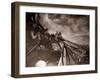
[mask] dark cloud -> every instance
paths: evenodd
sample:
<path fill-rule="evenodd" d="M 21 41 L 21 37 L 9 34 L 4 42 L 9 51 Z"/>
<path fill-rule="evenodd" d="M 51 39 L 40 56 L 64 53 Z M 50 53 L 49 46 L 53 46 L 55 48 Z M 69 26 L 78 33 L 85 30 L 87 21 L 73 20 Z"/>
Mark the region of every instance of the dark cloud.
<path fill-rule="evenodd" d="M 89 44 L 89 16 L 83 15 L 72 15 L 58 14 L 40 14 L 41 17 L 40 22 L 43 26 L 48 28 L 49 31 L 47 31 L 51 34 L 55 34 L 57 32 L 61 32 L 63 37 L 66 39 L 79 44 Z"/>

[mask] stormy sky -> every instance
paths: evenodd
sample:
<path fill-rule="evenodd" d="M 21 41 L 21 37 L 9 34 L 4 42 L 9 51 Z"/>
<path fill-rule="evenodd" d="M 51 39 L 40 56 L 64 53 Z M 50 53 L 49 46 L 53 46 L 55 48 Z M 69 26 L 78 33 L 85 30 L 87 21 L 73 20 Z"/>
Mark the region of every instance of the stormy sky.
<path fill-rule="evenodd" d="M 61 32 L 63 37 L 64 39 L 65 37 L 65 39 L 78 44 L 87 45 L 89 44 L 89 16 L 87 15 L 74 15 L 60 14 L 46 14 L 42 13 L 41 15 L 40 13 L 40 22 L 44 27 L 48 28 L 48 32 L 51 34 L 55 34 L 57 32 Z"/>

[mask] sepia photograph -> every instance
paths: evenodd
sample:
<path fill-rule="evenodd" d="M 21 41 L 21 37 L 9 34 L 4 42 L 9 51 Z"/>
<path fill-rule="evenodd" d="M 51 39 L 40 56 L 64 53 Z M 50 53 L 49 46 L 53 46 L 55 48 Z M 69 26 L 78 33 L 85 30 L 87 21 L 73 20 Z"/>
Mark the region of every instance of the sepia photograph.
<path fill-rule="evenodd" d="M 23 77 L 35 77 L 46 76 L 67 75 L 82 74 L 93 73 L 97 73 L 97 7 L 91 6 L 70 5 L 52 4 L 35 3 L 21 2 L 13 2 L 12 5 L 12 31 L 11 35 L 12 35 L 12 42 L 11 67 L 11 72 L 12 77 L 22 78 Z"/>
<path fill-rule="evenodd" d="M 61 66 L 74 65 L 78 65 L 89 64 L 89 28 L 89 15 L 77 15 L 65 14 L 47 13 L 32 13 L 26 12 L 26 67 L 31 67 L 56 66 Z"/>

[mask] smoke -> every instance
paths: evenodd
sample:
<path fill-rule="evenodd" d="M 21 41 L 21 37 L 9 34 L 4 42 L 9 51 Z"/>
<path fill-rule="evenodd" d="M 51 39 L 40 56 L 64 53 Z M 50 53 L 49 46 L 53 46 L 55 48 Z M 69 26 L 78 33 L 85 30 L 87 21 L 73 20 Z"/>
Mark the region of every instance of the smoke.
<path fill-rule="evenodd" d="M 40 17 L 40 22 L 44 28 L 45 27 L 48 28 L 48 32 L 51 34 L 55 34 L 56 32 L 60 32 L 62 33 L 62 37 L 65 38 L 65 39 L 78 44 L 83 44 L 85 45 L 89 44 L 89 16 L 83 15 L 72 15 L 58 14 L 42 14 L 44 13 L 40 14 L 41 18 Z"/>

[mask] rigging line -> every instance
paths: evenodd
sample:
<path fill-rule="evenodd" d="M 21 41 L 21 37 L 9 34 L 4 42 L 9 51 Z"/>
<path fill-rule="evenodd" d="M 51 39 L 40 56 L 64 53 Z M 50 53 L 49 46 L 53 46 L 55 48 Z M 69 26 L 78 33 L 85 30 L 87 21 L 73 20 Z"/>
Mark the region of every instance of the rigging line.
<path fill-rule="evenodd" d="M 69 56 L 67 47 L 64 46 L 66 50 L 66 59 L 67 57 L 66 61 L 68 58 L 68 64 L 70 64 L 70 56 Z"/>
<path fill-rule="evenodd" d="M 86 52 L 86 50 L 82 51 L 81 50 L 79 54 L 76 53 L 78 52 L 73 52 L 73 49 L 70 47 L 69 47 L 72 52 L 79 57 L 81 57 L 85 56 Z M 77 51 L 77 50 L 76 49 L 76 51 Z"/>
<path fill-rule="evenodd" d="M 75 47 L 73 48 L 77 48 L 80 47 L 80 46 L 74 43 L 67 40 L 64 40 L 65 43 L 69 43 L 66 45 L 73 46 Z"/>
<path fill-rule="evenodd" d="M 86 50 L 86 47 L 84 47 L 85 45 L 78 44 L 71 42 L 67 40 L 64 40 L 65 43 L 69 43 L 66 45 L 72 46 L 72 47 L 77 49 L 78 48 L 82 48 Z"/>
<path fill-rule="evenodd" d="M 40 40 L 37 44 L 28 51 L 26 56 L 28 56 L 40 43 Z"/>
<path fill-rule="evenodd" d="M 62 52 L 62 63 L 64 66 L 64 49 L 63 51 L 64 46 L 61 50 Z"/>
<path fill-rule="evenodd" d="M 71 49 L 69 48 L 68 47 L 69 53 L 68 53 L 72 58 L 74 62 L 75 60 L 75 64 L 77 64 L 78 63 L 76 59 L 74 58 L 77 58 L 73 56 L 73 53 Z"/>
<path fill-rule="evenodd" d="M 63 50 L 60 44 L 59 43 L 58 41 L 57 43 L 59 46 L 61 50 L 61 54 L 62 64 L 64 65 L 63 57 L 63 53 L 62 49 Z"/>
<path fill-rule="evenodd" d="M 85 52 L 82 51 L 81 50 L 79 55 L 77 52 L 74 52 L 74 55 L 75 53 L 78 57 L 82 57 L 80 56 L 86 52 L 84 51 Z M 71 47 L 69 47 L 71 50 L 73 52 L 73 48 L 72 50 Z M 76 51 L 77 51 L 77 50 L 76 49 Z M 78 50 L 78 52 L 79 52 L 79 51 Z"/>
<path fill-rule="evenodd" d="M 71 45 L 66 44 L 68 43 L 63 42 L 65 45 L 66 46 L 70 48 L 70 47 L 74 49 L 79 52 L 83 52 L 80 50 L 79 49 L 81 48 L 76 48 Z"/>

